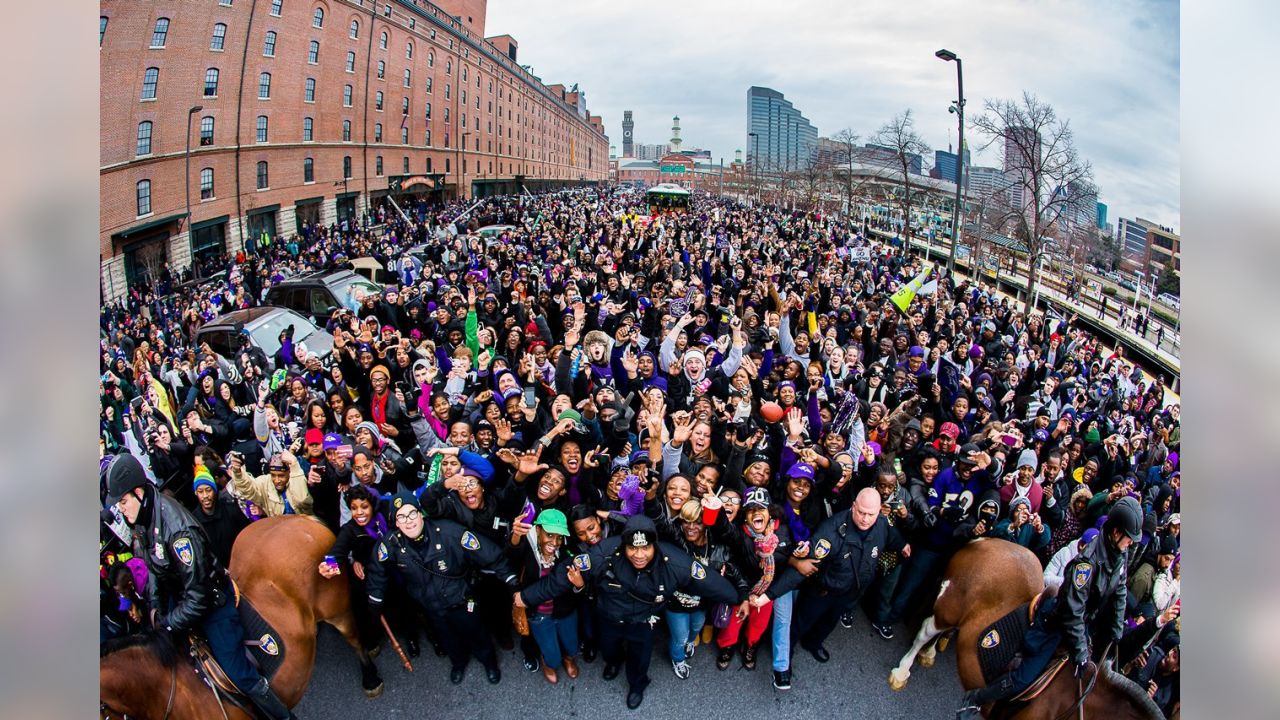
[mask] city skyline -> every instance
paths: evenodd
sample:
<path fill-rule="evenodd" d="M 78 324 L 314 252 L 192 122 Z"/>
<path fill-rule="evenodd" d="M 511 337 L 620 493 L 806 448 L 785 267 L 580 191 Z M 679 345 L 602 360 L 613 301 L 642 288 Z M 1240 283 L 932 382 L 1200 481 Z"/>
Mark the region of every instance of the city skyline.
<path fill-rule="evenodd" d="M 847 126 L 859 134 L 861 144 L 896 113 L 912 108 L 918 131 L 932 148 L 944 150 L 957 144 L 955 116 L 945 110 L 955 96 L 955 67 L 932 56 L 938 48 L 949 48 L 964 60 L 967 117 L 981 115 L 985 99 L 1013 99 L 1031 91 L 1070 121 L 1080 153 L 1092 163 L 1100 197 L 1117 216 L 1144 216 L 1176 229 L 1180 228 L 1178 4 L 1168 1 L 1105 3 L 1095 0 L 1068 5 L 1036 6 L 1005 0 L 984 4 L 981 13 L 952 4 L 928 0 L 914 4 L 911 18 L 884 1 L 847 6 L 825 1 L 805 6 L 804 17 L 778 16 L 776 5 L 761 2 L 681 4 L 660 0 L 650 8 L 656 17 L 680 17 L 680 22 L 649 33 L 637 31 L 624 7 L 572 1 L 564 4 L 563 21 L 540 23 L 538 6 L 495 0 L 489 4 L 489 33 L 510 32 L 529 45 L 521 60 L 549 82 L 579 82 L 591 88 L 592 110 L 602 115 L 610 143 L 621 153 L 622 110 L 634 110 L 636 143 L 664 141 L 672 115 L 679 115 L 687 144 L 710 149 L 714 158 L 731 162 L 736 150 L 749 151 L 742 97 L 752 84 L 783 92 L 827 138 Z M 1001 166 L 1000 144 L 983 149 L 985 139 L 970 127 L 965 130 L 974 165 Z"/>

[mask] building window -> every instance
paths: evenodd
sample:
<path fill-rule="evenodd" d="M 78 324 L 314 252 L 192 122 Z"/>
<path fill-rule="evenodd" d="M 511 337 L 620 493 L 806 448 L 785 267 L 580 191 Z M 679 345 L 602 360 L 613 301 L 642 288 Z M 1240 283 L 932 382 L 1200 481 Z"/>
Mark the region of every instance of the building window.
<path fill-rule="evenodd" d="M 405 51 L 406 59 L 412 59 L 413 55 L 413 42 L 407 42 Z"/>
<path fill-rule="evenodd" d="M 383 13 L 385 17 L 391 17 L 391 4 L 384 4 L 384 8 Z"/>
<path fill-rule="evenodd" d="M 388 45 L 388 34 L 384 31 L 380 33 L 379 46 L 381 50 L 386 50 Z"/>
<path fill-rule="evenodd" d="M 429 156 L 426 160 L 426 172 L 431 174 L 432 170 L 432 160 Z"/>
<path fill-rule="evenodd" d="M 204 97 L 214 97 L 217 95 L 219 72 L 218 68 L 209 68 L 206 72 L 203 91 Z"/>
<path fill-rule="evenodd" d="M 429 94 L 433 92 L 433 79 L 429 75 L 426 79 L 426 92 Z"/>
<path fill-rule="evenodd" d="M 449 83 L 446 83 L 445 94 L 445 99 L 447 100 L 451 99 L 451 87 Z"/>
<path fill-rule="evenodd" d="M 347 55 L 346 64 L 345 70 L 349 73 L 353 73 L 355 68 L 356 54 L 352 51 L 348 51 Z"/>
<path fill-rule="evenodd" d="M 256 142 L 260 143 L 264 143 L 268 142 L 268 117 L 264 115 L 259 115 L 256 120 Z"/>
<path fill-rule="evenodd" d="M 382 111 L 383 109 L 384 96 L 382 91 L 377 91 L 375 95 L 375 109 L 378 111 Z"/>
<path fill-rule="evenodd" d="M 304 182 L 309 183 L 314 182 L 314 163 L 313 158 L 307 156 L 304 160 Z"/>
<path fill-rule="evenodd" d="M 314 78 L 307 78 L 305 82 L 304 99 L 306 102 L 313 103 L 315 100 L 315 94 L 316 82 Z"/>
<path fill-rule="evenodd" d="M 401 126 L 401 144 L 407 145 L 409 142 L 409 131 L 407 127 Z"/>
<path fill-rule="evenodd" d="M 379 60 L 377 64 L 377 73 L 376 71 L 377 78 L 381 79 L 385 78 L 385 61 Z"/>
<path fill-rule="evenodd" d="M 375 157 L 375 175 L 379 177 L 383 176 L 383 157 L 379 155 Z"/>
<path fill-rule="evenodd" d="M 445 173 L 451 172 L 451 159 L 446 157 L 445 160 L 446 165 L 445 168 Z M 446 146 L 447 148 L 447 143 Z"/>
<path fill-rule="evenodd" d="M 151 40 L 150 47 L 154 49 L 165 47 L 170 20 L 167 18 L 161 17 L 156 20 Z"/>
<path fill-rule="evenodd" d="M 377 143 L 382 143 L 383 128 L 382 123 L 375 123 L 374 142 Z"/>
<path fill-rule="evenodd" d="M 451 74 L 452 64 L 451 59 L 447 59 L 446 62 L 446 74 L 449 75 Z"/>
<path fill-rule="evenodd" d="M 313 119 L 310 117 L 304 117 L 303 124 L 303 142 L 309 142 L 313 141 Z"/>
<path fill-rule="evenodd" d="M 466 120 L 466 116 L 465 112 L 460 112 L 460 124 L 464 130 L 467 122 Z"/>
<path fill-rule="evenodd" d="M 265 36 L 263 55 L 269 57 L 274 57 L 277 34 L 275 31 L 268 31 Z"/>
<path fill-rule="evenodd" d="M 268 163 L 265 161 L 259 161 L 257 164 L 257 189 L 261 190 L 269 188 L 268 167 Z"/>
<path fill-rule="evenodd" d="M 136 155 L 141 156 L 151 154 L 151 146 L 153 125 L 151 121 L 144 121 L 138 124 L 137 132 Z"/>
<path fill-rule="evenodd" d="M 319 42 L 314 40 L 309 42 L 308 61 L 309 64 L 317 64 L 318 60 Z"/>
<path fill-rule="evenodd" d="M 424 134 L 424 146 L 431 146 L 431 133 L 430 129 L 427 129 Z"/>
<path fill-rule="evenodd" d="M 233 5 L 233 0 L 219 0 L 219 5 L 229 7 Z"/>
<path fill-rule="evenodd" d="M 431 103 L 428 101 L 425 105 L 425 116 L 428 121 L 431 117 Z"/>
<path fill-rule="evenodd" d="M 343 179 L 349 179 L 352 177 L 351 166 L 351 156 L 344 156 L 343 161 Z"/>
<path fill-rule="evenodd" d="M 450 134 L 446 131 L 444 134 L 444 147 L 449 149 L 450 145 Z"/>
<path fill-rule="evenodd" d="M 151 184 L 150 180 L 142 180 L 137 183 L 136 191 L 137 216 L 149 215 L 152 211 L 151 202 Z"/>
<path fill-rule="evenodd" d="M 214 172 L 212 168 L 205 168 L 200 171 L 200 196 L 201 200 L 213 199 L 215 197 L 214 188 Z"/>
<path fill-rule="evenodd" d="M 407 175 L 410 171 L 409 164 L 409 157 L 404 155 L 403 160 L 403 173 Z"/>
<path fill-rule="evenodd" d="M 428 51 L 427 62 L 428 67 L 434 67 L 434 54 L 432 51 Z"/>
<path fill-rule="evenodd" d="M 271 74 L 266 72 L 260 73 L 259 82 L 259 99 L 270 99 L 271 78 Z"/>
<path fill-rule="evenodd" d="M 466 66 L 462 66 L 462 80 L 464 83 L 467 82 L 468 76 L 468 70 Z"/>
<path fill-rule="evenodd" d="M 406 97 L 402 97 L 402 115 L 408 115 L 410 111 L 410 100 Z"/>
<path fill-rule="evenodd" d="M 324 9 L 317 7 L 314 12 L 313 17 L 313 27 L 322 29 L 324 20 Z"/>
<path fill-rule="evenodd" d="M 270 15 L 280 18 L 282 6 L 282 0 L 272 0 L 271 5 L 270 11 Z"/>
<path fill-rule="evenodd" d="M 351 142 L 351 120 L 343 120 L 342 141 L 345 142 Z"/>
<path fill-rule="evenodd" d="M 350 39 L 358 39 L 359 35 L 359 22 L 356 20 L 352 20 L 350 25 L 349 34 Z"/>
<path fill-rule="evenodd" d="M 199 142 L 200 146 L 208 146 L 213 144 L 214 126 L 214 118 L 211 116 L 204 116 L 201 120 L 199 134 L 200 132 Z"/>
<path fill-rule="evenodd" d="M 450 122 L 450 108 L 446 107 L 443 110 L 443 119 L 445 123 Z"/>
<path fill-rule="evenodd" d="M 100 16 L 100 47 L 102 46 L 104 37 L 108 25 L 109 19 L 105 16 Z"/>
<path fill-rule="evenodd" d="M 465 106 L 467 101 L 466 90 L 464 89 L 460 89 L 460 104 Z"/>
<path fill-rule="evenodd" d="M 216 23 L 214 26 L 210 49 L 216 51 L 223 51 L 226 31 L 227 26 L 223 23 Z"/>
<path fill-rule="evenodd" d="M 156 99 L 156 91 L 158 80 L 159 69 L 154 67 L 145 69 L 144 78 L 141 95 L 141 100 Z"/>
<path fill-rule="evenodd" d="M 353 89 L 351 85 L 345 85 L 343 93 L 343 107 L 352 107 L 352 99 Z"/>
<path fill-rule="evenodd" d="M 407 68 L 404 71 L 404 76 L 403 85 L 407 88 L 411 87 L 411 70 Z"/>

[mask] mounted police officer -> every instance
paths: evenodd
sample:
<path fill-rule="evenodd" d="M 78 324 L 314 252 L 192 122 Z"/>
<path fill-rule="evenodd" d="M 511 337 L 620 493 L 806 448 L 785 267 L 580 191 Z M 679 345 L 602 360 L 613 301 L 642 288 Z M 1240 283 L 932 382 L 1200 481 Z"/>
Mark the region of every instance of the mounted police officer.
<path fill-rule="evenodd" d="M 178 633 L 199 629 L 203 633 L 215 658 L 236 687 L 246 694 L 267 718 L 295 718 L 248 659 L 244 647 L 244 635 L 226 571 L 219 563 L 199 522 L 176 500 L 160 493 L 146 478 L 141 463 L 130 454 L 116 456 L 107 468 L 108 505 L 114 505 L 131 528 L 134 556 L 143 558 L 149 571 L 147 587 L 155 627 Z"/>
<path fill-rule="evenodd" d="M 1127 595 L 1126 552 L 1142 535 L 1143 514 L 1133 497 L 1127 496 L 1114 503 L 1101 533 L 1067 565 L 1059 596 L 1045 598 L 1023 640 L 1021 665 L 985 687 L 969 691 L 965 696 L 965 706 L 957 716 L 961 718 L 977 718 L 981 707 L 1016 694 L 1030 685 L 1044 670 L 1061 643 L 1074 665 L 1076 678 L 1084 678 L 1090 655 L 1089 639 L 1091 634 L 1104 641 L 1099 647 L 1105 648 L 1119 640 L 1123 632 Z"/>
<path fill-rule="evenodd" d="M 637 514 L 628 518 L 621 536 L 607 538 L 553 570 L 551 574 L 514 596 L 517 607 L 536 607 L 545 601 L 568 592 L 578 592 L 589 583 L 597 590 L 600 618 L 600 649 L 605 661 L 603 679 L 612 681 L 618 674 L 625 656 L 626 671 L 629 688 L 626 703 L 629 709 L 639 708 L 650 680 L 647 674 L 656 633 L 656 626 L 669 599 L 678 591 L 698 596 L 707 604 L 739 602 L 738 591 L 727 581 L 672 545 L 658 541 L 653 519 Z"/>
<path fill-rule="evenodd" d="M 792 636 L 821 663 L 829 662 L 830 656 L 823 644 L 836 625 L 845 608 L 854 606 L 874 581 L 881 553 L 898 550 L 908 558 L 911 548 L 881 513 L 880 494 L 873 488 L 865 488 L 859 492 L 849 513 L 839 513 L 825 520 L 812 535 L 806 552 L 773 583 L 764 595 L 751 598 L 753 604 L 762 605 L 803 585 L 796 607 Z"/>
<path fill-rule="evenodd" d="M 371 610 L 380 616 L 389 572 L 395 570 L 403 580 L 408 594 L 425 610 L 451 661 L 451 682 L 458 685 L 464 679 L 466 667 L 472 654 L 485 666 L 488 682 L 496 684 L 501 680 L 501 674 L 490 637 L 480 622 L 472 589 L 468 579 L 470 570 L 496 575 L 513 591 L 519 587 L 500 544 L 479 537 L 454 521 L 442 519 L 428 520 L 422 513 L 418 498 L 411 492 L 397 494 L 391 501 L 391 509 L 397 530 L 387 534 L 375 549 L 375 561 L 368 567 L 366 581 Z"/>

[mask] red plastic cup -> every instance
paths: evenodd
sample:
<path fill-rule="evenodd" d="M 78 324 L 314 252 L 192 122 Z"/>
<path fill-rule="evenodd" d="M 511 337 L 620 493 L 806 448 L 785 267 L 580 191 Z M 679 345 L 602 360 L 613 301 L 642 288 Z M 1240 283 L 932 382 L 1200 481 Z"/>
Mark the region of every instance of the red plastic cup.
<path fill-rule="evenodd" d="M 702 508 L 702 520 L 703 524 L 709 527 L 714 525 L 718 517 L 720 511 L 720 507 L 708 507 L 704 505 Z"/>

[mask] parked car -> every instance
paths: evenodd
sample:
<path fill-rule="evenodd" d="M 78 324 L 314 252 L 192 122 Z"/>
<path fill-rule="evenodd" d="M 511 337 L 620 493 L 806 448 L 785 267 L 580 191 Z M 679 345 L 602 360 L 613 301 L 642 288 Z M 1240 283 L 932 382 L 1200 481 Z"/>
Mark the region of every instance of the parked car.
<path fill-rule="evenodd" d="M 398 284 L 395 273 L 388 271 L 383 264 L 373 257 L 365 256 L 348 261 L 348 265 L 353 272 L 379 285 Z"/>
<path fill-rule="evenodd" d="M 311 318 L 317 323 L 326 323 L 334 309 L 345 308 L 357 313 L 364 296 L 382 293 L 381 285 L 358 274 L 350 269 L 344 270 L 316 271 L 287 279 L 269 289 L 266 298 L 267 304 L 290 309 Z"/>
<path fill-rule="evenodd" d="M 1134 281 L 1127 279 L 1121 279 L 1118 283 L 1121 287 L 1130 291 L 1137 291 L 1137 285 Z"/>
<path fill-rule="evenodd" d="M 285 308 L 266 306 L 239 310 L 217 317 L 196 330 L 196 344 L 207 342 L 211 349 L 229 360 L 233 360 L 246 343 L 259 348 L 269 357 L 273 357 L 280 347 L 279 335 L 287 326 L 293 325 L 295 346 L 302 345 L 307 350 L 319 354 L 323 362 L 327 362 L 333 351 L 333 337 L 327 332 L 318 328 L 304 316 Z"/>
<path fill-rule="evenodd" d="M 1180 298 L 1167 292 L 1157 295 L 1156 300 L 1176 310 L 1180 310 Z"/>
<path fill-rule="evenodd" d="M 506 232 L 510 232 L 515 230 L 517 226 L 511 225 L 494 224 L 482 227 L 475 232 L 482 237 L 487 238 L 495 238 Z"/>

